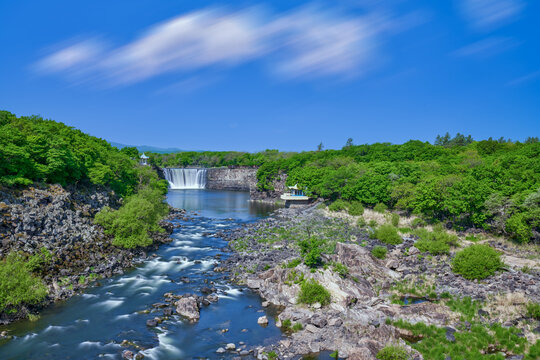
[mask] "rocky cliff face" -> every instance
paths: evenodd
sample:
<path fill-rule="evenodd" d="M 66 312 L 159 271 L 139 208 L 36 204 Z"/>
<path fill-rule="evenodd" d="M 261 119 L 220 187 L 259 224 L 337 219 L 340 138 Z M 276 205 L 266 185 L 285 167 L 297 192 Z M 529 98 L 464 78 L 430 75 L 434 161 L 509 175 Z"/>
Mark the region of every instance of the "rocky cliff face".
<path fill-rule="evenodd" d="M 250 191 L 256 188 L 257 180 L 256 178 L 257 168 L 211 168 L 207 170 L 207 178 L 206 189 L 216 190 Z"/>
<path fill-rule="evenodd" d="M 52 260 L 42 268 L 42 277 L 49 289 L 48 302 L 69 297 L 79 288 L 86 287 L 89 280 L 112 276 L 133 265 L 134 261 L 145 256 L 145 249 L 129 250 L 119 248 L 112 245 L 112 238 L 104 234 L 103 229 L 93 222 L 94 215 L 105 206 L 119 207 L 119 199 L 104 189 L 74 187 L 64 188 L 58 185 L 39 188 L 33 187 L 20 191 L 0 189 L 0 259 L 14 251 L 31 256 L 45 249 L 51 254 Z M 26 315 L 29 310 L 24 307 L 14 317 L 1 314 L 0 323 L 6 323 Z M 167 240 L 167 234 L 156 234 L 155 242 L 163 242 Z M 166 227 L 171 223 L 162 223 Z"/>

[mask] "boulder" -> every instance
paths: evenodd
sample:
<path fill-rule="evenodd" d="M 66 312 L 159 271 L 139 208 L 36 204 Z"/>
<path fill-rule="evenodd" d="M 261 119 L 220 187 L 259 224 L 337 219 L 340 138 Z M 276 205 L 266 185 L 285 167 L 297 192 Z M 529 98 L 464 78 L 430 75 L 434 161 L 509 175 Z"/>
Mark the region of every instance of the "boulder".
<path fill-rule="evenodd" d="M 187 318 L 192 322 L 198 321 L 200 317 L 199 306 L 197 300 L 193 297 L 186 297 L 179 300 L 175 303 L 176 307 L 176 311 L 178 314 Z"/>

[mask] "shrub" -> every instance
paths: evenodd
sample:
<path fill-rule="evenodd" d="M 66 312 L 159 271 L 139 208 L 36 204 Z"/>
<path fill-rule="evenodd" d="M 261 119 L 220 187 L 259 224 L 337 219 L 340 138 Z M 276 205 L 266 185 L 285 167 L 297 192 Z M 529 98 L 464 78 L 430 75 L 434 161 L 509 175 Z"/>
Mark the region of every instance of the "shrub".
<path fill-rule="evenodd" d="M 361 228 L 365 227 L 367 224 L 364 218 L 363 217 L 359 217 L 359 218 L 357 222 L 357 226 Z"/>
<path fill-rule="evenodd" d="M 387 248 L 383 246 L 375 246 L 372 250 L 372 252 L 371 252 L 373 256 L 379 259 L 385 259 L 387 254 Z"/>
<path fill-rule="evenodd" d="M 373 228 L 377 227 L 377 223 L 376 221 L 372 219 L 372 220 L 369 221 L 368 225 Z"/>
<path fill-rule="evenodd" d="M 402 243 L 402 239 L 397 230 L 393 225 L 389 224 L 384 224 L 374 231 L 374 232 L 371 236 L 385 243 L 395 245 Z"/>
<path fill-rule="evenodd" d="M 383 213 L 387 210 L 387 206 L 386 205 L 382 203 L 379 203 L 375 205 L 373 209 L 376 212 Z"/>
<path fill-rule="evenodd" d="M 301 259 L 297 258 L 288 262 L 285 266 L 287 268 L 294 268 L 299 265 L 302 261 Z"/>
<path fill-rule="evenodd" d="M 308 238 L 310 239 L 305 239 L 298 242 L 300 248 L 300 252 L 304 259 L 304 263 L 309 267 L 315 267 L 321 264 L 321 255 L 322 251 L 321 247 L 323 244 L 323 240 L 313 237 Z"/>
<path fill-rule="evenodd" d="M 450 250 L 450 245 L 454 246 L 457 245 L 458 239 L 457 235 L 450 234 L 443 230 L 442 228 L 436 227 L 435 231 L 431 232 L 424 228 L 419 228 L 414 230 L 411 234 L 418 236 L 420 239 L 415 242 L 415 247 L 419 249 L 422 252 L 428 252 L 434 255 L 443 254 L 448 254 Z"/>
<path fill-rule="evenodd" d="M 355 216 L 359 216 L 363 214 L 364 212 L 364 208 L 360 202 L 356 201 L 355 202 L 351 202 L 348 207 L 348 213 L 351 215 Z"/>
<path fill-rule="evenodd" d="M 500 259 L 500 254 L 492 248 L 486 245 L 480 245 L 476 244 L 471 246 L 470 246 L 457 253 L 452 262 L 452 268 L 454 272 L 460 274 L 465 278 L 470 280 L 475 279 L 483 279 L 493 274 L 502 266 L 502 262 Z"/>
<path fill-rule="evenodd" d="M 47 293 L 47 289 L 40 278 L 33 275 L 27 267 L 23 257 L 16 253 L 10 253 L 4 261 L 0 262 L 0 313 L 9 307 L 14 307 L 23 303 L 30 304 L 34 304 L 38 303 L 46 297 Z"/>
<path fill-rule="evenodd" d="M 281 324 L 281 329 L 285 331 L 289 331 L 291 330 L 292 322 L 290 319 L 284 319 Z"/>
<path fill-rule="evenodd" d="M 537 320 L 540 320 L 540 304 L 538 303 L 531 302 L 527 304 L 527 316 L 533 318 Z"/>
<path fill-rule="evenodd" d="M 377 359 L 384 360 L 407 360 L 409 356 L 405 348 L 402 347 L 397 345 L 387 345 L 377 353 Z"/>
<path fill-rule="evenodd" d="M 50 263 L 52 259 L 52 255 L 49 250 L 44 247 L 42 247 L 39 252 L 28 258 L 26 265 L 27 269 L 32 272 L 38 272 L 42 270 L 44 266 Z"/>
<path fill-rule="evenodd" d="M 317 302 L 324 306 L 325 305 L 329 304 L 331 300 L 331 296 L 328 290 L 326 289 L 315 280 L 311 279 L 302 283 L 300 291 L 298 298 L 299 303 L 309 304 L 313 304 Z"/>
<path fill-rule="evenodd" d="M 344 278 L 348 275 L 349 271 L 346 265 L 337 262 L 333 264 L 333 271 L 337 273 L 343 278 Z"/>
<path fill-rule="evenodd" d="M 400 219 L 400 218 L 399 214 L 393 213 L 391 215 L 391 222 L 393 226 L 398 227 Z"/>
<path fill-rule="evenodd" d="M 426 223 L 423 219 L 419 218 L 415 218 L 412 222 L 411 225 L 412 228 L 416 228 L 421 227 L 426 225 Z"/>
<path fill-rule="evenodd" d="M 347 208 L 347 204 L 344 200 L 340 199 L 337 199 L 339 200 L 335 200 L 331 205 L 330 203 L 329 207 L 328 207 L 330 211 L 335 212 L 341 211 L 346 209 Z"/>
<path fill-rule="evenodd" d="M 296 323 L 292 326 L 292 330 L 295 332 L 299 331 L 303 329 L 303 327 L 301 323 Z"/>
<path fill-rule="evenodd" d="M 141 246 L 149 246 L 152 242 L 149 232 L 163 231 L 158 224 L 161 219 L 168 213 L 168 206 L 163 201 L 163 195 L 160 189 L 147 187 L 142 189 L 136 194 L 126 198 L 123 205 L 117 210 L 113 210 L 107 207 L 103 208 L 95 217 L 95 222 L 104 228 L 106 234 L 114 236 L 113 245 L 128 248 L 133 248 Z"/>

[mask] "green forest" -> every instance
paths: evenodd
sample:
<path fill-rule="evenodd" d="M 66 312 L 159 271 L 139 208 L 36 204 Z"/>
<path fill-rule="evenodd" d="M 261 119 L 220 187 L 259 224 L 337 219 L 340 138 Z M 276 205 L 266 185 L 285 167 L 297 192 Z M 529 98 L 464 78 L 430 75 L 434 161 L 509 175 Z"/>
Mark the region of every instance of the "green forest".
<path fill-rule="evenodd" d="M 458 230 L 474 227 L 511 237 L 520 242 L 540 241 L 540 144 L 535 136 L 521 143 L 503 139 L 475 141 L 469 136 L 458 134 L 453 137 L 448 134 L 435 138 L 434 144 L 413 140 L 400 145 L 381 143 L 355 146 L 350 138 L 341 150 L 322 150 L 322 143 L 315 152 L 287 153 L 270 150 L 253 154 L 234 152 L 196 152 L 169 154 L 149 154 L 153 163 L 160 166 L 259 166 L 257 175 L 259 191 L 273 190 L 273 181 L 281 173 L 288 174 L 287 185 L 298 184 L 311 195 L 333 201 L 340 199 L 351 202 L 360 202 L 369 208 L 382 203 L 388 208 L 422 216 L 426 220 L 432 222 L 442 222 Z"/>

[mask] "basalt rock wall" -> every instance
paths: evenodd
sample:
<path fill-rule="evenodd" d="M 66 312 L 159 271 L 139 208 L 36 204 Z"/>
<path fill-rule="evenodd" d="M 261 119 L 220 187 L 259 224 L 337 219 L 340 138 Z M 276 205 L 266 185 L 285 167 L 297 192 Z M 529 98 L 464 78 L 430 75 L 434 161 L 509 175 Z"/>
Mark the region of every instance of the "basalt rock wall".
<path fill-rule="evenodd" d="M 206 188 L 214 190 L 250 191 L 255 190 L 257 182 L 256 176 L 257 170 L 256 168 L 209 168 L 207 171 L 207 177 Z"/>

